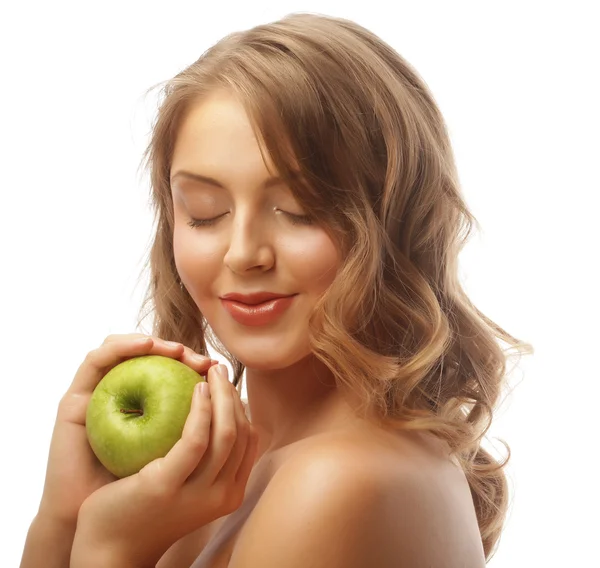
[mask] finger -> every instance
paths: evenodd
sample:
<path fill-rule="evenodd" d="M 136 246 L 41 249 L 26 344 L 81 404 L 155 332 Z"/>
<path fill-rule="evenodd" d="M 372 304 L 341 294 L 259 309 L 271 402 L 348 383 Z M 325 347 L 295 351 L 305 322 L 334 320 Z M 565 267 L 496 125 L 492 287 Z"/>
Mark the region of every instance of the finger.
<path fill-rule="evenodd" d="M 102 345 L 110 343 L 126 341 L 139 339 L 140 340 L 147 338 L 153 340 L 153 344 L 156 349 L 164 348 L 168 350 L 167 356 L 174 358 L 180 357 L 179 352 L 183 353 L 186 350 L 192 353 L 194 352 L 192 351 L 180 342 L 176 341 L 167 340 L 157 336 L 141 334 L 142 333 L 132 333 L 128 334 L 112 334 L 106 337 Z M 202 359 L 211 360 L 207 357 Z"/>
<path fill-rule="evenodd" d="M 168 353 L 168 355 L 184 363 L 201 374 L 205 374 L 210 366 L 219 362 L 208 356 L 201 355 L 179 342 L 169 341 L 159 337 L 146 335 L 139 333 L 133 333 L 129 334 L 111 334 L 105 338 L 103 345 L 107 343 L 126 340 L 136 338 L 142 339 L 148 337 L 152 338 L 156 346 L 163 345 L 168 348 L 172 348 L 181 349 L 180 344 L 183 350 L 179 356 L 175 356 L 175 353 Z"/>
<path fill-rule="evenodd" d="M 100 381 L 112 368 L 128 359 L 145 355 L 161 355 L 174 358 L 179 357 L 183 349 L 183 345 L 179 343 L 173 343 L 157 338 L 149 336 L 138 336 L 131 334 L 120 338 L 115 338 L 110 335 L 100 347 L 89 352 L 79 367 L 71 384 L 66 394 L 90 395 Z"/>
<path fill-rule="evenodd" d="M 199 391 L 202 381 L 195 386 L 190 412 L 187 417 L 181 437 L 163 459 L 161 466 L 156 475 L 159 478 L 154 481 L 159 487 L 166 488 L 171 491 L 181 487 L 197 467 L 209 447 L 212 416 L 212 405 L 210 397 L 203 396 Z"/>
<path fill-rule="evenodd" d="M 234 445 L 237 435 L 237 429 L 234 406 L 234 399 L 231 390 L 231 384 L 227 377 L 227 369 L 223 364 L 209 368 L 208 374 L 213 410 L 213 415 L 210 444 L 211 448 L 207 471 L 208 479 L 211 483 L 215 480 L 228 458 Z M 224 369 L 224 374 L 220 375 L 216 368 Z"/>
<path fill-rule="evenodd" d="M 209 357 L 197 353 L 187 346 L 184 346 L 184 350 L 178 358 L 178 360 L 185 364 L 200 374 L 206 376 L 209 368 L 214 365 L 218 364 L 218 361 L 214 360 Z"/>
<path fill-rule="evenodd" d="M 250 424 L 245 415 L 243 407 L 236 390 L 234 386 L 230 383 L 230 387 L 234 402 L 234 410 L 236 422 L 237 434 L 235 442 L 229 457 L 217 477 L 217 480 L 234 480 L 245 455 L 250 434 Z"/>
<path fill-rule="evenodd" d="M 153 346 L 153 339 L 147 338 L 131 338 L 118 341 L 111 341 L 88 353 L 79 367 L 69 388 L 67 394 L 90 395 L 99 382 L 110 369 L 126 359 L 148 354 Z"/>

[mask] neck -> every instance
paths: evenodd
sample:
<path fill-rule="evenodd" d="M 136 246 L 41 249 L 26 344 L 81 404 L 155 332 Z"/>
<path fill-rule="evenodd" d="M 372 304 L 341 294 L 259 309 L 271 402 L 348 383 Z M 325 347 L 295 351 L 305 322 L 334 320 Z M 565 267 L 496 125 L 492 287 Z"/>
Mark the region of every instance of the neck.
<path fill-rule="evenodd" d="M 304 438 L 323 432 L 337 424 L 346 422 L 351 416 L 350 410 L 336 386 L 331 372 L 317 359 L 311 355 L 284 369 L 269 370 L 246 368 L 246 380 L 248 395 L 248 403 L 252 425 L 258 429 L 260 439 L 257 459 L 265 453 L 274 451 Z"/>

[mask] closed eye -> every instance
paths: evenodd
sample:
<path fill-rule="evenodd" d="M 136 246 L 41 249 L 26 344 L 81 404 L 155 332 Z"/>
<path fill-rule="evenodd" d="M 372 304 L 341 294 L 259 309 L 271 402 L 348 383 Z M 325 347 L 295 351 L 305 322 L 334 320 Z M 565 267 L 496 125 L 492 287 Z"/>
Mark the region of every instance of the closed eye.
<path fill-rule="evenodd" d="M 294 225 L 309 225 L 313 224 L 313 219 L 306 215 L 298 215 L 282 211 L 281 210 L 290 221 Z M 207 219 L 203 219 L 191 218 L 188 224 L 190 227 L 195 228 L 203 226 L 210 226 L 215 224 L 217 220 L 227 214 L 226 213 L 213 218 Z"/>
<path fill-rule="evenodd" d="M 200 226 L 204 226 L 213 225 L 222 215 L 211 219 L 201 219 L 191 218 L 188 224 L 190 227 L 195 228 Z"/>
<path fill-rule="evenodd" d="M 300 224 L 305 225 L 309 225 L 313 224 L 313 220 L 310 216 L 304 215 L 299 215 L 283 212 L 289 219 L 292 224 L 296 225 Z"/>

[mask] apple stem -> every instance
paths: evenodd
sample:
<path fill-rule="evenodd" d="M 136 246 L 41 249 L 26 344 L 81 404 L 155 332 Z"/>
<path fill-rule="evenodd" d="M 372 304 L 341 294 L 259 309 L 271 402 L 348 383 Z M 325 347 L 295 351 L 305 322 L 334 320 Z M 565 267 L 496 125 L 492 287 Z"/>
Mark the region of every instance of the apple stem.
<path fill-rule="evenodd" d="M 139 410 L 120 409 L 121 414 L 122 413 L 131 414 L 136 414 L 143 415 L 143 411 L 138 409 Z"/>

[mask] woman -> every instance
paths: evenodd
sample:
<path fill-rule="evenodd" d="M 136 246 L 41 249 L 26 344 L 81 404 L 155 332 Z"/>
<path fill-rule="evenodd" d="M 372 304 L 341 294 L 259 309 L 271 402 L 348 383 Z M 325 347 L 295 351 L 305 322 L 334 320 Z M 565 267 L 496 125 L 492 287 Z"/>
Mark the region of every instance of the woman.
<path fill-rule="evenodd" d="M 22 566 L 52 565 L 90 566 L 226 567 L 481 567 L 491 558 L 502 529 L 508 505 L 505 463 L 499 463 L 480 446 L 505 381 L 507 354 L 495 340 L 501 339 L 521 354 L 533 351 L 486 317 L 468 299 L 458 280 L 458 255 L 476 221 L 463 201 L 445 123 L 426 85 L 408 63 L 378 37 L 350 20 L 296 13 L 276 22 L 227 36 L 166 84 L 146 157 L 158 224 L 150 256 L 151 284 L 142 312 L 152 303 L 153 333 L 110 337 L 87 356 L 59 407 L 40 509 L 28 533 Z M 149 353 L 173 356 L 208 376 L 209 395 L 195 397 L 181 441 L 166 456 L 127 478 L 116 481 L 95 459 L 85 439 L 85 410 L 93 388 L 107 371 L 123 359 Z M 234 370 L 233 385 L 208 358 L 207 341 L 228 359 Z M 239 396 L 245 370 L 248 395 L 246 414 Z"/>

